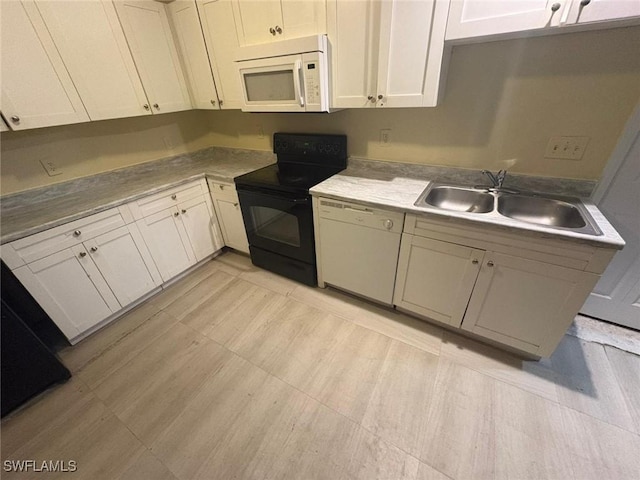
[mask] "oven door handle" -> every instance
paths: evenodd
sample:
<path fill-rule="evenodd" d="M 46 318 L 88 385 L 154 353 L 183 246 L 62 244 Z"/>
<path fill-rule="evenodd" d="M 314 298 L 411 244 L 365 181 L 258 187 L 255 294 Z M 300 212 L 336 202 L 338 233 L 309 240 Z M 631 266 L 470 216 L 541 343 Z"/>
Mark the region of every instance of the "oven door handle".
<path fill-rule="evenodd" d="M 295 204 L 309 204 L 309 197 L 297 198 L 292 198 L 275 194 L 269 193 L 262 191 L 250 189 L 245 189 L 239 188 L 238 193 L 241 199 L 243 192 L 249 193 L 255 195 L 260 195 L 268 197 L 279 200 L 279 201 L 288 202 Z"/>

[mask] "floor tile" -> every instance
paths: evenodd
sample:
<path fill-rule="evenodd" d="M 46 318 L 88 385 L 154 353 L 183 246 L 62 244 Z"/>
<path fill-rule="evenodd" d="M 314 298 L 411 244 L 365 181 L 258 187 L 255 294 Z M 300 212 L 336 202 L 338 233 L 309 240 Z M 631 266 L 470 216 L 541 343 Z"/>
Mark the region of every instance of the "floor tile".
<path fill-rule="evenodd" d="M 110 374 L 126 363 L 137 355 L 156 339 L 161 337 L 178 322 L 176 318 L 164 312 L 160 312 L 147 320 L 139 327 L 112 345 L 84 366 L 77 374 L 79 378 L 92 388 L 96 387 L 101 382 Z"/>
<path fill-rule="evenodd" d="M 145 302 L 99 331 L 99 334 L 94 334 L 83 340 L 76 345 L 62 350 L 59 354 L 63 363 L 73 372 L 77 371 L 102 353 L 110 348 L 122 339 L 133 332 L 151 317 L 159 313 L 160 309 L 154 304 L 149 302 Z"/>
<path fill-rule="evenodd" d="M 627 428 L 640 434 L 640 356 L 612 347 L 606 346 L 605 351 L 625 400 L 627 407 L 632 419 L 632 424 L 634 428 Z"/>
<path fill-rule="evenodd" d="M 291 297 L 299 301 L 347 319 L 356 324 L 434 354 L 439 354 L 443 329 L 424 321 L 413 318 L 392 309 L 376 305 L 348 294 L 329 288 L 323 289 L 304 286 L 299 286 L 291 293 Z"/>
<path fill-rule="evenodd" d="M 437 377 L 434 388 L 434 395 L 429 408 L 427 425 L 421 444 L 419 459 L 441 472 L 455 479 L 489 479 L 495 477 L 496 439 L 494 402 L 496 380 L 440 357 Z"/>
<path fill-rule="evenodd" d="M 263 269 L 256 269 L 239 273 L 239 277 L 247 281 L 268 289 L 285 296 L 289 295 L 293 290 L 297 288 L 300 284 L 294 281 Z"/>
<path fill-rule="evenodd" d="M 406 344 L 393 340 L 382 365 L 380 374 L 366 409 L 362 424 L 366 429 L 413 455 L 418 455 L 420 451 L 419 443 L 424 434 L 428 418 L 429 409 L 438 368 L 438 357 Z"/>
<path fill-rule="evenodd" d="M 206 281 L 202 281 L 186 292 L 179 294 L 170 304 L 163 308 L 163 311 L 171 315 L 180 320 L 184 318 L 190 313 L 217 293 L 217 292 L 236 279 L 236 277 L 230 274 L 220 270 L 215 270 L 212 274 L 207 277 Z"/>
<path fill-rule="evenodd" d="M 418 480 L 448 480 L 451 478 L 432 467 L 422 462 L 420 462 L 416 478 Z"/>
<path fill-rule="evenodd" d="M 640 437 L 627 431 L 606 423 L 587 415 L 569 408 L 562 408 L 562 425 L 573 451 L 572 462 L 574 478 L 599 480 L 603 479 L 632 480 L 640 478 Z"/>
<path fill-rule="evenodd" d="M 177 281 L 166 287 L 159 293 L 153 297 L 148 301 L 161 309 L 165 308 L 202 282 L 208 282 L 209 278 L 214 272 L 222 271 L 233 276 L 238 272 L 230 273 L 220 267 L 224 265 L 223 263 L 214 260 L 206 262 L 198 268 Z"/>
<path fill-rule="evenodd" d="M 145 444 L 149 444 L 162 433 L 173 420 L 181 414 L 208 378 L 216 374 L 232 354 L 223 348 L 200 334 L 185 326 L 178 324 L 139 355 L 110 375 L 96 388 L 95 393 Z"/>
<path fill-rule="evenodd" d="M 619 384 L 611 364 L 602 345 L 581 340 L 575 337 L 565 336 L 550 359 L 550 365 L 558 377 L 557 383 L 558 399 L 564 405 L 625 429 L 634 430 L 634 424 Z"/>
<path fill-rule="evenodd" d="M 118 477 L 118 480 L 177 480 L 177 478 L 168 470 L 166 466 L 150 452 L 145 449 L 137 460 L 124 472 Z"/>
<path fill-rule="evenodd" d="M 383 365 L 392 342 L 390 338 L 356 325 L 345 337 L 343 341 L 333 347 L 324 361 L 320 362 L 315 372 L 300 388 L 315 399 L 344 415 L 358 422 L 362 421 L 380 377 Z"/>
<path fill-rule="evenodd" d="M 539 361 L 527 360 L 510 353 L 503 351 L 470 338 L 451 332 L 446 332 L 443 337 L 443 342 L 440 354 L 449 360 L 499 380 L 505 382 L 554 401 L 558 399 L 556 384 L 556 375 L 545 360 Z"/>

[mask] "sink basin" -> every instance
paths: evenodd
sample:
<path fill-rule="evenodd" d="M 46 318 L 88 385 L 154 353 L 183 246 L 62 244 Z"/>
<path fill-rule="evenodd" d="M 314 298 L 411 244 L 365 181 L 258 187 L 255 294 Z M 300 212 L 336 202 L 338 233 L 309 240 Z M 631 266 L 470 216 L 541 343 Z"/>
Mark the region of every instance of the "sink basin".
<path fill-rule="evenodd" d="M 475 213 L 485 213 L 493 211 L 494 203 L 494 196 L 488 193 L 465 188 L 449 186 L 433 186 L 424 198 L 420 198 L 416 204 L 418 207 L 422 203 L 446 210 Z"/>
<path fill-rule="evenodd" d="M 555 227 L 575 229 L 580 229 L 586 227 L 587 223 L 584 217 L 576 206 L 570 203 L 556 199 L 541 197 L 521 195 L 501 195 L 498 199 L 498 205 L 497 209 L 500 214 L 507 217 L 527 222 Z"/>

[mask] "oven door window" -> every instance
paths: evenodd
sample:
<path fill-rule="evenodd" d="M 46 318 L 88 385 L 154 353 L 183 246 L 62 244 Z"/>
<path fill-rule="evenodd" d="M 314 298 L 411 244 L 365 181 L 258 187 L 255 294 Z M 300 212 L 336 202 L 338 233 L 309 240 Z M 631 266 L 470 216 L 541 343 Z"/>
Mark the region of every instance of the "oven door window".
<path fill-rule="evenodd" d="M 276 209 L 262 206 L 251 206 L 251 220 L 253 223 L 253 231 L 255 235 L 271 241 L 277 242 L 298 248 L 301 246 L 299 219 L 293 214 Z"/>

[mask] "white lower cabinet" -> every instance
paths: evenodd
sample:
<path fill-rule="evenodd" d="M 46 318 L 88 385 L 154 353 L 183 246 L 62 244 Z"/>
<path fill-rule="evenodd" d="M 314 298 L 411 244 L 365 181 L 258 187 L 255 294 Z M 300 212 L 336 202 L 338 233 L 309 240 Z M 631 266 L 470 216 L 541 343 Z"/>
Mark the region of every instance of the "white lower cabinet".
<path fill-rule="evenodd" d="M 12 271 L 71 341 L 88 331 L 105 319 L 148 293 L 161 284 L 160 276 L 150 255 L 135 225 L 126 225 L 82 242 L 78 241 L 73 247 L 65 248 L 63 242 L 59 242 L 63 249 L 33 261 Z"/>
<path fill-rule="evenodd" d="M 225 245 L 236 250 L 249 254 L 249 248 L 247 236 L 235 186 L 236 185 L 209 181 L 210 192 L 214 202 L 214 206 L 220 226 Z"/>
<path fill-rule="evenodd" d="M 206 195 L 198 198 L 179 204 L 180 215 L 180 219 L 183 223 L 188 239 L 193 251 L 196 261 L 200 261 L 216 252 L 224 246 L 224 242 L 213 208 L 211 201 Z"/>
<path fill-rule="evenodd" d="M 177 207 L 172 207 L 144 218 L 136 222 L 153 258 L 162 278 L 165 282 L 185 270 L 190 266 L 196 263 L 195 256 L 182 221 L 178 218 L 180 214 Z"/>
<path fill-rule="evenodd" d="M 394 298 L 394 302 L 397 306 L 455 327 L 459 327 L 463 317 L 480 268 L 480 264 L 484 255 L 484 251 L 450 243 L 416 236 L 404 233 L 402 239 Z"/>
<path fill-rule="evenodd" d="M 538 356 L 550 356 L 596 283 L 606 264 L 602 264 L 602 258 L 608 257 L 596 248 L 553 240 L 529 240 L 513 234 L 488 232 L 480 227 L 468 228 L 452 226 L 446 222 L 424 221 L 413 215 L 407 215 L 401 246 L 393 303 L 402 309 L 472 333 L 510 347 Z"/>
<path fill-rule="evenodd" d="M 85 248 L 82 244 L 66 249 L 12 271 L 54 321 L 67 338 L 71 340 L 94 326 L 121 308 L 119 303 Z"/>

